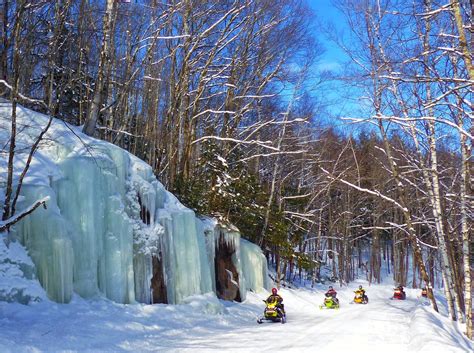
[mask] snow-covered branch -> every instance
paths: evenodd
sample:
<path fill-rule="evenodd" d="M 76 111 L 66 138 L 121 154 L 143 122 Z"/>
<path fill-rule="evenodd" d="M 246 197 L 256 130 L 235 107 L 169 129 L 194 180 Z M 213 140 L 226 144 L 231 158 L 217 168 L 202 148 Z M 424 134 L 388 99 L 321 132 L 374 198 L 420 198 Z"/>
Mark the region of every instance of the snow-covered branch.
<path fill-rule="evenodd" d="M 3 221 L 0 221 L 0 233 L 6 231 L 10 227 L 28 215 L 35 211 L 38 207 L 42 205 L 45 209 L 47 208 L 46 203 L 51 198 L 48 196 L 36 201 L 36 202 L 25 209 L 19 212 L 7 219 Z"/>
<path fill-rule="evenodd" d="M 376 190 L 371 190 L 364 188 L 360 187 L 341 178 L 332 176 L 332 174 L 323 168 L 321 166 L 320 168 L 331 180 L 338 181 L 351 187 L 359 191 L 361 191 L 372 195 L 377 196 L 391 203 L 401 210 L 405 212 L 409 211 L 399 203 L 393 199 L 383 194 Z"/>
<path fill-rule="evenodd" d="M 262 157 L 266 157 L 278 155 L 283 155 L 300 154 L 308 152 L 304 150 L 299 150 L 297 151 L 284 151 L 274 152 L 263 154 L 257 154 L 244 158 L 238 160 L 238 162 L 242 162 L 250 160 L 256 158 Z"/>
<path fill-rule="evenodd" d="M 19 98 L 24 102 L 36 104 L 39 104 L 45 106 L 45 103 L 41 100 L 30 98 L 21 94 L 22 93 L 18 93 L 18 98 Z M 2 84 L 10 90 L 12 90 L 12 86 L 6 81 L 2 79 L 0 79 L 0 83 Z"/>
<path fill-rule="evenodd" d="M 238 143 L 236 144 L 258 145 L 262 147 L 270 149 L 270 150 L 279 151 L 279 149 L 275 147 L 268 145 L 272 141 L 267 141 L 251 140 L 249 141 L 223 137 L 215 136 L 204 136 L 200 138 L 193 141 L 192 144 L 211 139 L 222 141 L 226 141 L 233 142 Z"/>

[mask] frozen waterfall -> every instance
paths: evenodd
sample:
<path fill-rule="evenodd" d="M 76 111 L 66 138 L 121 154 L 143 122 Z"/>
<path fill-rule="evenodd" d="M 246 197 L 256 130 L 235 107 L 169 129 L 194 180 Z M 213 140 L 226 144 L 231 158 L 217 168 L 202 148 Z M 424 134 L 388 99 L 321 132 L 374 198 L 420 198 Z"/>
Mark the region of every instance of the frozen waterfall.
<path fill-rule="evenodd" d="M 76 128 L 55 120 L 47 135 L 47 143 L 41 145 L 22 188 L 22 198 L 17 208 L 24 207 L 45 196 L 49 196 L 48 209 L 38 209 L 15 226 L 11 234 L 25 246 L 36 267 L 38 278 L 50 298 L 59 302 L 69 303 L 74 292 L 86 298 L 102 295 L 118 303 L 153 302 L 181 303 L 188 296 L 213 292 L 229 293 L 227 286 L 234 286 L 229 300 L 244 300 L 247 290 L 258 291 L 267 287 L 266 260 L 258 247 L 242 239 L 236 227 L 224 226 L 209 218 L 197 218 L 193 211 L 184 207 L 155 177 L 150 166 L 117 146 L 85 136 Z M 46 123 L 48 117 L 20 107 L 18 111 L 18 120 L 29 124 L 31 132 L 19 135 L 19 145 L 27 145 Z M 0 107 L 0 115 L 9 116 L 12 105 L 3 103 Z M 4 165 L 0 163 L 0 174 L 4 173 Z M 27 156 L 17 153 L 20 159 Z M 0 125 L 9 119 L 2 119 Z M 8 129 L 8 124 L 0 127 Z"/>
<path fill-rule="evenodd" d="M 245 277 L 245 289 L 255 292 L 270 288 L 268 272 L 267 261 L 259 246 L 244 239 L 242 239 L 240 244 L 242 269 Z"/>

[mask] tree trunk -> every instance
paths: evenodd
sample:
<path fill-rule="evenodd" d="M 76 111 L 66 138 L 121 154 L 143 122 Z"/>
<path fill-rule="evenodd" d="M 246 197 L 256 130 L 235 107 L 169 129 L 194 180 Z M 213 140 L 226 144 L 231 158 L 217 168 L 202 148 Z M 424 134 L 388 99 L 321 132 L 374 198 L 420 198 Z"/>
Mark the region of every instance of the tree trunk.
<path fill-rule="evenodd" d="M 106 9 L 103 21 L 103 38 L 97 77 L 95 83 L 94 94 L 90 106 L 88 116 L 83 128 L 83 132 L 91 136 L 94 136 L 99 115 L 102 103 L 102 98 L 105 81 L 105 74 L 110 71 L 109 69 L 111 62 L 111 41 L 114 15 L 113 14 L 115 7 L 115 0 L 107 0 Z"/>
<path fill-rule="evenodd" d="M 472 293 L 472 286 L 471 279 L 472 279 L 470 263 L 470 249 L 471 243 L 470 239 L 469 218 L 469 214 L 473 209 L 469 207 L 468 198 L 472 196 L 470 185 L 470 165 L 469 159 L 471 155 L 467 142 L 467 137 L 463 134 L 461 134 L 461 152 L 462 156 L 461 177 L 461 187 L 460 191 L 461 205 L 461 229 L 463 245 L 462 254 L 463 252 L 464 276 L 464 309 L 466 320 L 466 334 L 469 339 L 473 340 Z"/>
<path fill-rule="evenodd" d="M 9 8 L 9 0 L 4 0 L 3 5 L 3 29 L 2 38 L 3 46 L 1 56 L 1 68 L 2 72 L 1 75 L 2 79 L 8 82 L 8 49 L 9 45 L 8 34 L 8 26 L 9 18 L 8 14 Z"/>
<path fill-rule="evenodd" d="M 19 89 L 20 65 L 20 41 L 22 17 L 26 5 L 24 0 L 22 0 L 17 3 L 16 19 L 13 34 L 14 41 L 13 58 L 13 81 L 10 98 L 12 106 L 11 123 L 11 133 L 8 156 L 6 190 L 2 218 L 3 221 L 7 220 L 12 214 L 11 206 L 14 184 L 13 178 L 14 176 L 14 158 L 16 150 L 17 118 L 16 110 L 17 106 L 17 101 Z"/>

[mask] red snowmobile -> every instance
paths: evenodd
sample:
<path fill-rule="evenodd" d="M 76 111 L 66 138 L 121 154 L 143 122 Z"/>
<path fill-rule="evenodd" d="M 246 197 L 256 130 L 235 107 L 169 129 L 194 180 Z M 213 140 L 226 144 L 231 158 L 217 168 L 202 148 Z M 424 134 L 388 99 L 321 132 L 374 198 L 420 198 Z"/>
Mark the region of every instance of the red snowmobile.
<path fill-rule="evenodd" d="M 398 286 L 400 287 L 394 288 L 394 294 L 392 298 L 392 299 L 401 300 L 405 300 L 406 298 L 406 293 L 404 291 L 402 286 Z"/>

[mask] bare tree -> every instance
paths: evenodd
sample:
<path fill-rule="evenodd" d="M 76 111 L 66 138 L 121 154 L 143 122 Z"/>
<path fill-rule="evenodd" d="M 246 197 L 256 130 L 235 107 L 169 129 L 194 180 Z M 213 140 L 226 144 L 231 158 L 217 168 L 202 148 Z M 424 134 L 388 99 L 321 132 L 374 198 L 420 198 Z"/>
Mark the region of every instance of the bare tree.
<path fill-rule="evenodd" d="M 8 148 L 7 177 L 6 183 L 5 196 L 3 204 L 2 221 L 0 225 L 0 232 L 8 231 L 10 227 L 42 205 L 46 208 L 46 199 L 39 200 L 29 207 L 17 213 L 16 207 L 23 183 L 25 177 L 28 171 L 34 155 L 38 148 L 41 141 L 51 125 L 52 119 L 51 117 L 47 124 L 35 139 L 31 146 L 24 166 L 17 180 L 15 182 L 15 171 L 14 160 L 17 153 L 17 111 L 18 101 L 34 102 L 34 100 L 27 98 L 19 93 L 20 87 L 20 70 L 22 59 L 20 54 L 22 42 L 21 31 L 23 21 L 26 14 L 31 13 L 35 6 L 25 1 L 17 2 L 15 14 L 15 19 L 12 36 L 13 40 L 12 77 L 13 81 L 11 85 L 6 81 L 2 80 L 3 85 L 10 90 L 10 97 L 12 109 L 11 114 L 11 119 L 10 138 Z"/>
<path fill-rule="evenodd" d="M 89 135 L 93 136 L 95 133 L 97 122 L 101 108 L 103 92 L 106 79 L 107 72 L 110 72 L 112 40 L 115 10 L 116 8 L 116 2 L 112 0 L 107 0 L 106 4 L 106 8 L 103 20 L 103 37 L 97 76 L 95 83 L 94 92 L 90 105 L 87 119 L 84 125 L 83 132 Z"/>

